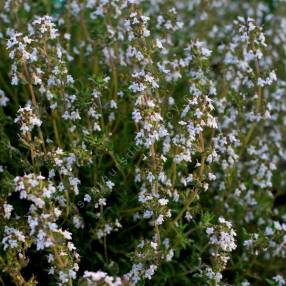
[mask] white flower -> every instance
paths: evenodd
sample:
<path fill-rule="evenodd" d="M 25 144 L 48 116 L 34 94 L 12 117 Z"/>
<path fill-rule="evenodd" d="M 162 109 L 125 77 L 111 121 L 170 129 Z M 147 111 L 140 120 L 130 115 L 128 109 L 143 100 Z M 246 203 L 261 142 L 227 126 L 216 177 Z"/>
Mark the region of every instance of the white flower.
<path fill-rule="evenodd" d="M 36 115 L 33 111 L 31 107 L 31 105 L 27 104 L 24 108 L 20 108 L 17 113 L 17 118 L 16 116 L 15 122 L 20 124 L 21 126 L 21 130 L 23 134 L 26 134 L 27 132 L 31 132 L 34 127 L 37 126 L 41 126 L 42 122 Z"/>
<path fill-rule="evenodd" d="M 276 282 L 278 286 L 281 286 L 286 285 L 286 281 L 285 280 L 281 275 L 277 275 L 272 278 L 275 282 Z"/>
<path fill-rule="evenodd" d="M 4 212 L 4 218 L 9 219 L 11 215 L 12 209 L 13 211 L 13 206 L 9 204 L 5 204 L 7 203 L 3 204 Z"/>
<path fill-rule="evenodd" d="M 87 203 L 91 202 L 91 196 L 89 194 L 85 194 L 84 199 L 84 201 L 89 202 Z"/>
<path fill-rule="evenodd" d="M 189 222 L 191 221 L 193 217 L 189 211 L 187 211 L 185 215 L 186 220 Z"/>
<path fill-rule="evenodd" d="M 17 243 L 21 242 L 25 242 L 26 239 L 23 233 L 23 232 L 20 231 L 12 227 L 5 226 L 4 229 L 4 235 L 2 241 L 3 246 L 5 251 L 7 248 L 14 248 L 18 247 L 19 244 Z"/>
<path fill-rule="evenodd" d="M 110 103 L 110 107 L 113 109 L 117 109 L 118 108 L 117 104 L 115 100 L 111 100 Z"/>
<path fill-rule="evenodd" d="M 159 49 L 163 49 L 163 47 L 162 43 L 160 39 L 156 39 L 156 45 Z"/>
<path fill-rule="evenodd" d="M 150 280 L 154 274 L 157 269 L 157 266 L 155 265 L 150 265 L 150 266 L 145 272 L 145 278 L 149 279 Z"/>
<path fill-rule="evenodd" d="M 5 107 L 9 101 L 9 98 L 5 96 L 5 95 L 4 91 L 0 89 L 0 106 L 1 106 Z"/>
<path fill-rule="evenodd" d="M 169 200 L 167 199 L 162 199 L 164 198 L 160 199 L 158 200 L 160 201 L 158 201 L 160 205 L 164 206 L 168 204 Z"/>
<path fill-rule="evenodd" d="M 84 228 L 84 226 L 83 221 L 81 217 L 77 215 L 74 215 L 73 218 L 73 223 L 74 225 L 77 229 Z"/>
<path fill-rule="evenodd" d="M 209 235 L 214 233 L 214 228 L 213 227 L 209 227 L 206 229 L 206 233 Z"/>
<path fill-rule="evenodd" d="M 164 216 L 162 215 L 163 214 L 159 215 L 155 222 L 156 225 L 161 225 L 162 224 L 164 220 Z"/>
<path fill-rule="evenodd" d="M 110 190 L 112 190 L 115 184 L 110 180 L 108 180 L 105 182 L 107 186 Z"/>
<path fill-rule="evenodd" d="M 266 227 L 265 231 L 265 235 L 270 236 L 274 234 L 272 233 L 274 233 L 272 228 L 270 227 Z"/>

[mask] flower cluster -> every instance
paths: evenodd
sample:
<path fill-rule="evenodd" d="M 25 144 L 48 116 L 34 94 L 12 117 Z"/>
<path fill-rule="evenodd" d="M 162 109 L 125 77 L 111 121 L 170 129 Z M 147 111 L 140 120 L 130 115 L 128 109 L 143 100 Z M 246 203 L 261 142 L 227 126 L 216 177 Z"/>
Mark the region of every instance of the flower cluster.
<path fill-rule="evenodd" d="M 218 218 L 220 224 L 214 227 L 209 227 L 205 230 L 209 237 L 209 243 L 212 249 L 210 250 L 212 258 L 214 261 L 213 263 L 214 267 L 213 267 L 216 273 L 221 272 L 226 266 L 229 259 L 229 253 L 236 249 L 237 246 L 235 241 L 236 233 L 232 228 L 232 224 L 228 221 L 226 221 L 222 216 Z"/>
<path fill-rule="evenodd" d="M 76 261 L 79 257 L 75 250 L 76 249 L 74 245 L 70 240 L 72 239 L 72 234 L 66 230 L 62 230 L 56 223 L 62 212 L 60 208 L 56 206 L 57 196 L 57 190 L 53 183 L 40 175 L 31 174 L 21 177 L 15 177 L 15 189 L 19 194 L 20 199 L 27 200 L 32 203 L 29 208 L 29 213 L 27 217 L 27 221 L 29 228 L 29 235 L 36 246 L 37 250 L 49 249 L 48 261 L 51 265 L 49 270 L 49 274 L 54 275 L 58 275 L 62 286 L 64 285 L 69 281 L 76 278 L 76 273 L 78 270 L 78 265 Z"/>
<path fill-rule="evenodd" d="M 27 133 L 31 133 L 31 132 L 35 126 L 41 127 L 42 122 L 36 115 L 31 107 L 31 105 L 28 105 L 24 107 L 19 109 L 17 113 L 18 114 L 15 120 L 15 122 L 20 124 L 21 126 L 21 131 L 25 136 Z"/>

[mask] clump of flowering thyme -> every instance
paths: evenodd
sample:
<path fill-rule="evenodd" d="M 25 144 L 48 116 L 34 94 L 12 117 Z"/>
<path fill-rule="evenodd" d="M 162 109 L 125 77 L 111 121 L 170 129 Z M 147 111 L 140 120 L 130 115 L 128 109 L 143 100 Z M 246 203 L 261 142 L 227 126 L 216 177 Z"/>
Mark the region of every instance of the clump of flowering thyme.
<path fill-rule="evenodd" d="M 286 62 L 285 5 L 280 1 L 245 1 L 223 0 L 200 1 L 90 0 L 54 1 L 10 0 L 0 2 L 0 221 L 0 282 L 4 285 L 80 285 L 84 286 L 107 285 L 260 285 L 286 285 L 285 263 L 286 255 L 286 170 L 285 166 L 286 150 L 286 79 L 285 66 Z"/>

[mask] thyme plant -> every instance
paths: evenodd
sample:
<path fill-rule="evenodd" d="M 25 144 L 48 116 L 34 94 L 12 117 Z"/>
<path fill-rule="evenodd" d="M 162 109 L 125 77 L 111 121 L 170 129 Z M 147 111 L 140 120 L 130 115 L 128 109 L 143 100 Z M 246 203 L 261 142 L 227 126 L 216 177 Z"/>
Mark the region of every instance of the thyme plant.
<path fill-rule="evenodd" d="M 0 247 L 0 284 L 5 286 L 64 285 L 94 286 L 99 285 L 233 285 L 286 286 L 286 164 L 286 72 L 286 1 L 184 0 L 37 0 L 0 0 Z"/>

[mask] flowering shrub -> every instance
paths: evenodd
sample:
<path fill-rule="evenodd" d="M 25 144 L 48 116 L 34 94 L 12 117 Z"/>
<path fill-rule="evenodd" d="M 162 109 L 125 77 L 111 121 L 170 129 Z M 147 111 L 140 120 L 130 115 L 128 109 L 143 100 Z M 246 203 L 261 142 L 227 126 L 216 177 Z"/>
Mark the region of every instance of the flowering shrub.
<path fill-rule="evenodd" d="M 264 285 L 277 286 L 286 285 L 286 139 L 286 13 L 285 1 L 185 0 L 52 0 L 1 0 L 0 5 L 0 217 L 0 281 L 2 285 L 30 286 L 35 285 L 80 285 L 84 286 L 107 285 Z"/>

